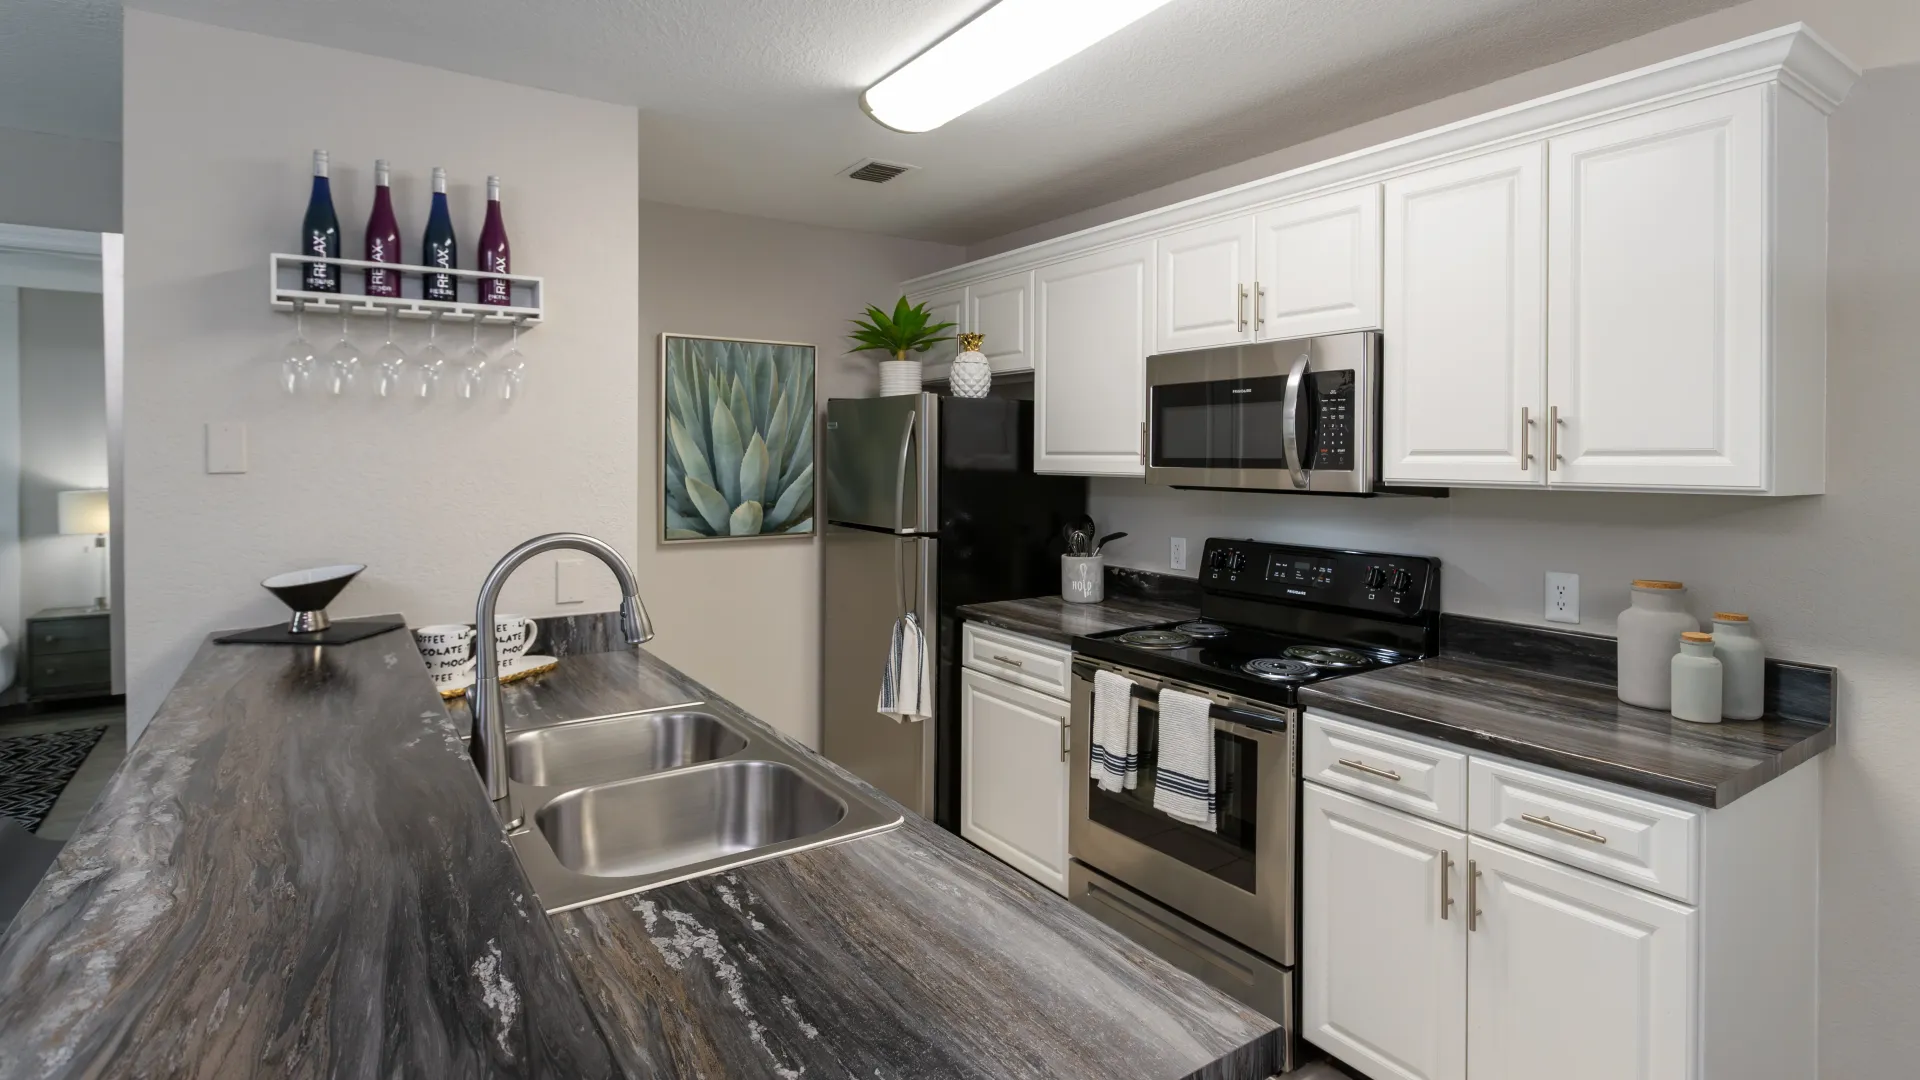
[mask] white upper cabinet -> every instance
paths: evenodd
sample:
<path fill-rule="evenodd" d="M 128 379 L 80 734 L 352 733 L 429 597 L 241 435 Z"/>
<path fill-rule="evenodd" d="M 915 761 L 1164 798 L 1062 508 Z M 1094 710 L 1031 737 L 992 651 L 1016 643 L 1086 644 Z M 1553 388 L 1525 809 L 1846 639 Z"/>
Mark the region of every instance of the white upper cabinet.
<path fill-rule="evenodd" d="M 1141 449 L 1144 415 L 1144 360 L 1153 344 L 1155 243 L 1147 239 L 1053 264 L 1034 270 L 1035 472 L 1111 476 L 1143 476 Z"/>
<path fill-rule="evenodd" d="M 1254 218 L 1246 216 L 1187 229 L 1158 238 L 1158 300 L 1154 351 L 1161 352 L 1234 344 L 1252 340 L 1252 311 L 1255 252 Z"/>
<path fill-rule="evenodd" d="M 1534 143 L 1406 175 L 1385 184 L 1385 320 L 1382 386 L 1382 476 L 1389 483 L 1464 483 L 1510 486 L 1538 486 L 1544 477 L 1545 147 Z"/>
<path fill-rule="evenodd" d="M 1281 340 L 1381 327 L 1382 281 L 1381 185 L 1371 185 L 1293 202 L 1260 212 L 1255 222 L 1255 329 L 1257 340 Z"/>
<path fill-rule="evenodd" d="M 1032 273 L 1023 271 L 978 283 L 968 287 L 964 330 L 985 335 L 982 350 L 994 374 L 1031 371 L 1033 367 L 1032 355 Z"/>
<path fill-rule="evenodd" d="M 1770 337 L 1768 87 L 1750 87 L 1555 137 L 1550 144 L 1548 403 L 1558 417 L 1556 485 L 1623 488 L 1764 491 L 1769 485 L 1771 372 L 1776 365 L 1819 364 L 1822 356 L 1779 356 Z M 1797 265 L 1783 269 L 1795 277 L 1820 268 Z M 1816 443 L 1799 449 L 1819 455 Z"/>
<path fill-rule="evenodd" d="M 908 294 L 909 303 L 925 303 L 929 312 L 929 325 L 947 322 L 955 324 L 949 334 L 955 335 L 971 328 L 966 323 L 967 288 L 956 287 L 923 294 Z M 923 354 L 917 354 L 924 366 L 924 377 L 928 379 L 946 379 L 953 358 L 957 355 L 957 341 L 948 341 L 933 345 Z M 877 360 L 892 359 L 888 356 L 874 354 Z M 893 306 L 884 305 L 890 315 Z"/>

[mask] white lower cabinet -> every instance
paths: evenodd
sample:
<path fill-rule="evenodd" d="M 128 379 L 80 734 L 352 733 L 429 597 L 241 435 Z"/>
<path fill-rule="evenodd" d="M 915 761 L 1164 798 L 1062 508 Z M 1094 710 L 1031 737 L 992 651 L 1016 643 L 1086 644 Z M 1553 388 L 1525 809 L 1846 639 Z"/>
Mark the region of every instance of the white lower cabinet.
<path fill-rule="evenodd" d="M 1302 1028 L 1305 1038 L 1378 1080 L 1462 1080 L 1467 1071 L 1467 945 L 1463 910 L 1458 900 L 1465 878 L 1466 834 L 1311 783 L 1303 793 L 1302 882 Z"/>
<path fill-rule="evenodd" d="M 973 670 L 961 673 L 961 836 L 1061 894 L 1067 894 L 1068 760 L 1069 703 Z"/>
<path fill-rule="evenodd" d="M 1695 909 L 1475 838 L 1469 844 L 1470 864 L 1477 873 L 1478 924 L 1467 936 L 1468 1074 L 1475 1080 L 1687 1080 L 1694 1075 Z"/>

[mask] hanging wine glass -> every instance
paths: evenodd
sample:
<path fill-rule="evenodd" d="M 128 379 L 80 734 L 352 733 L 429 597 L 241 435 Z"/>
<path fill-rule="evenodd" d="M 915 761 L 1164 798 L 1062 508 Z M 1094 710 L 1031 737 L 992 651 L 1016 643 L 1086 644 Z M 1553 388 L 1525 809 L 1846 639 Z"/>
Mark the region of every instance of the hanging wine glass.
<path fill-rule="evenodd" d="M 478 335 L 480 320 L 476 317 L 473 323 L 470 344 L 461 356 L 461 397 L 468 399 L 474 398 L 482 385 L 488 363 L 488 355 L 478 342 Z"/>
<path fill-rule="evenodd" d="M 386 340 L 373 357 L 379 368 L 378 394 L 384 398 L 390 396 L 399 389 L 406 358 L 404 352 L 394 341 L 395 314 L 390 308 L 387 317 Z"/>
<path fill-rule="evenodd" d="M 501 373 L 500 391 L 503 399 L 511 400 L 519 393 L 524 379 L 526 360 L 518 345 L 518 337 L 521 325 L 517 319 L 513 325 L 510 347 L 498 360 Z"/>
<path fill-rule="evenodd" d="M 304 338 L 304 304 L 295 304 L 296 336 L 282 349 L 283 369 L 283 384 L 289 394 L 298 394 L 308 386 L 315 361 L 313 345 Z"/>
<path fill-rule="evenodd" d="M 437 330 L 440 319 L 436 316 L 429 321 L 429 340 L 414 359 L 416 372 L 415 385 L 418 397 L 424 399 L 430 397 L 444 367 L 447 359 L 445 352 L 437 343 Z"/>
<path fill-rule="evenodd" d="M 349 318 L 344 302 L 342 308 L 340 337 L 327 354 L 330 373 L 329 389 L 333 395 L 340 396 L 351 388 L 360 363 L 360 350 L 351 340 L 349 334 Z"/>

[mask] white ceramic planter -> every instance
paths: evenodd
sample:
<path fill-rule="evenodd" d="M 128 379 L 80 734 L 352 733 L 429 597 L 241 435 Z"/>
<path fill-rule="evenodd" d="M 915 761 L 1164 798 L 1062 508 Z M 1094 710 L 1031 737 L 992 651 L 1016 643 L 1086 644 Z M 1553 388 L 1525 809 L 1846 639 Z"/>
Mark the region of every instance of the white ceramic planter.
<path fill-rule="evenodd" d="M 920 360 L 889 360 L 880 362 L 881 396 L 896 396 L 917 394 L 922 391 L 923 377 L 923 366 Z"/>

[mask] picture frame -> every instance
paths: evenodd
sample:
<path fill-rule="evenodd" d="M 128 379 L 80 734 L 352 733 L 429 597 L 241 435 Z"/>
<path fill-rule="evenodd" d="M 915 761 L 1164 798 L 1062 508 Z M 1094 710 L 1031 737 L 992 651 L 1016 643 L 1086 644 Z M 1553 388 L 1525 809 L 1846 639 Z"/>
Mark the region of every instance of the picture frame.
<path fill-rule="evenodd" d="M 815 471 L 817 349 L 805 343 L 662 332 L 659 352 L 658 465 L 660 540 L 663 544 L 812 538 L 817 532 Z"/>

